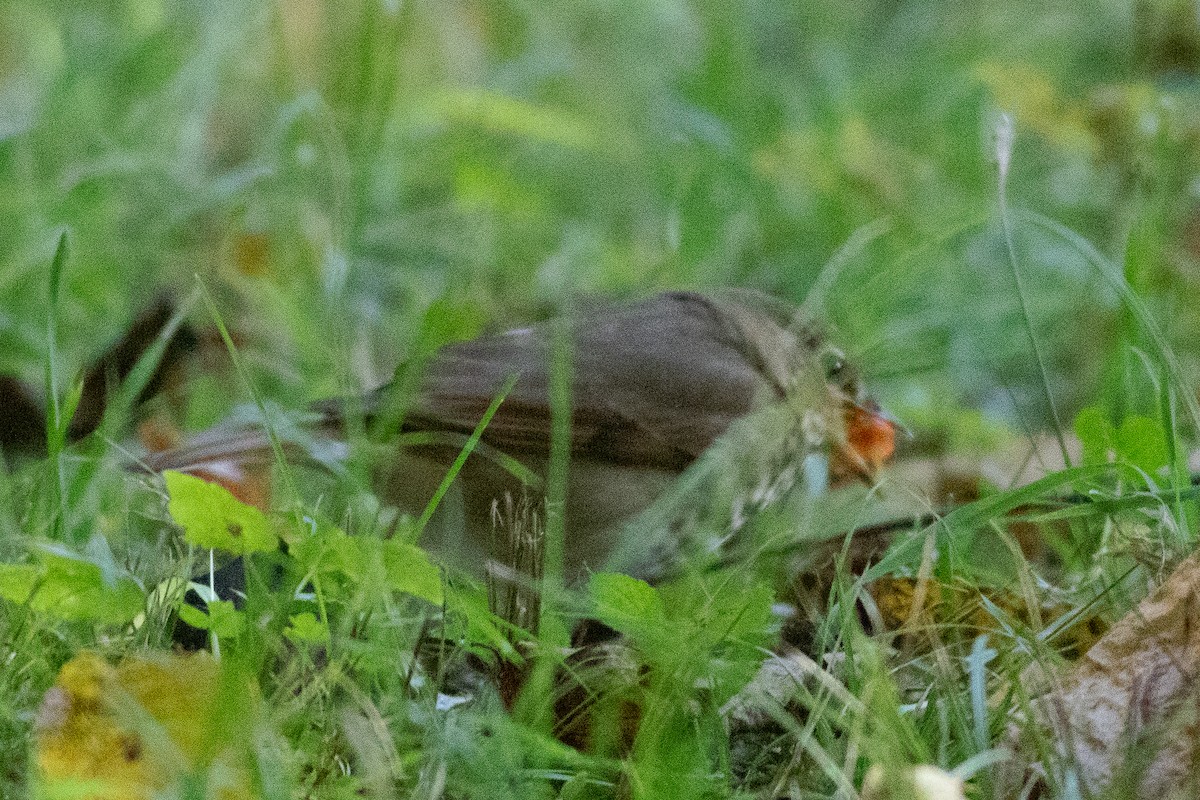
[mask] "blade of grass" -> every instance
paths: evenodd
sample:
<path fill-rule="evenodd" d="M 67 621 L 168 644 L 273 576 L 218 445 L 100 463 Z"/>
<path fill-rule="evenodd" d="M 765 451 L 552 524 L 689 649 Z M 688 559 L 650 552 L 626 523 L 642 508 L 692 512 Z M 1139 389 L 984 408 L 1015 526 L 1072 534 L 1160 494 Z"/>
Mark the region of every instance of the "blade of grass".
<path fill-rule="evenodd" d="M 484 431 L 504 400 L 514 387 L 519 375 L 513 374 L 507 379 L 491 402 L 439 485 L 423 511 L 416 525 L 418 535 L 426 527 L 446 493 L 480 440 Z"/>
<path fill-rule="evenodd" d="M 554 679 L 562 661 L 559 655 L 569 642 L 569 631 L 564 623 L 565 594 L 563 590 L 565 518 L 565 506 L 571 442 L 573 347 L 570 315 L 566 314 L 550 323 L 550 347 L 549 394 L 551 417 L 551 436 L 546 486 L 546 521 L 543 542 L 540 616 L 538 622 L 538 635 L 543 657 L 536 660 L 514 710 L 514 716 L 534 731 L 549 733 L 554 729 Z"/>
<path fill-rule="evenodd" d="M 1178 358 L 1146 305 L 1125 279 L 1124 272 L 1102 254 L 1086 239 L 1058 222 L 1032 212 L 1024 212 L 1025 219 L 1062 239 L 1079 252 L 1107 284 L 1114 290 L 1136 320 L 1141 329 L 1154 345 L 1166 371 L 1166 384 L 1175 388 L 1174 394 L 1164 388 L 1164 395 L 1173 394 L 1181 399 L 1190 419 L 1193 431 L 1200 434 L 1200 401 L 1190 387 L 1190 382 Z M 1174 430 L 1174 403 L 1165 395 L 1159 400 L 1163 406 L 1164 422 L 1173 421 L 1170 430 Z M 1182 517 L 1186 522 L 1185 529 L 1192 530 L 1197 512 L 1194 507 L 1191 513 L 1183 512 Z M 1179 463 L 1186 459 L 1184 455 L 1179 457 Z"/>
<path fill-rule="evenodd" d="M 111 430 L 121 431 L 139 397 L 154 375 L 172 338 L 182 324 L 197 297 L 194 293 L 186 302 L 182 303 L 159 332 L 150 347 L 143 353 L 127 376 L 122 382 L 114 398 L 108 405 L 105 416 L 104 426 Z"/>
<path fill-rule="evenodd" d="M 204 284 L 200 274 L 195 275 L 199 291 L 208 312 L 216 326 L 236 371 L 243 384 L 247 387 L 257 408 L 262 416 L 264 429 L 268 438 L 275 461 L 279 465 L 287 494 L 288 504 L 293 506 L 296 524 L 303 525 L 301 509 L 293 503 L 299 495 L 272 414 L 269 413 L 264 399 L 252 380 L 212 297 Z"/>
<path fill-rule="evenodd" d="M 551 435 L 547 482 L 545 556 L 543 576 L 548 595 L 554 596 L 563 584 L 566 497 L 571 443 L 573 362 L 573 342 L 571 336 L 571 324 L 569 316 L 564 316 L 552 323 L 551 336 L 550 406 L 551 414 Z"/>
<path fill-rule="evenodd" d="M 854 258 L 861 254 L 873 242 L 888 233 L 892 226 L 889 219 L 879 219 L 864 225 L 855 230 L 841 247 L 835 252 L 821 269 L 809 290 L 800 311 L 800 316 L 806 318 L 815 314 L 824 304 L 824 299 L 836 283 L 846 265 Z"/>
<path fill-rule="evenodd" d="M 943 542 L 948 537 L 973 534 L 990 520 L 1000 517 L 1021 506 L 1035 503 L 1049 495 L 1080 483 L 1099 478 L 1120 465 L 1098 464 L 1067 468 L 1019 488 L 988 497 L 954 510 L 936 522 L 914 534 L 894 548 L 876 564 L 865 572 L 859 580 L 864 585 L 902 566 L 913 562 L 923 548 L 926 536 L 933 530 Z"/>
<path fill-rule="evenodd" d="M 16 507 L 13 485 L 9 470 L 10 466 L 7 462 L 2 451 L 0 451 L 0 544 L 9 541 L 19 541 L 23 538 Z"/>
<path fill-rule="evenodd" d="M 45 367 L 45 380 L 49 406 L 46 422 L 47 455 L 47 467 L 50 472 L 48 484 L 55 493 L 48 499 L 57 508 L 51 511 L 53 536 L 57 539 L 61 536 L 65 509 L 59 507 L 67 496 L 66 476 L 61 456 L 65 445 L 68 420 L 64 419 L 64 406 L 59 395 L 59 356 L 57 338 L 57 328 L 61 283 L 66 261 L 69 255 L 68 232 L 64 229 L 60 234 L 52 261 L 49 277 L 49 300 L 47 308 L 46 333 L 47 351 Z"/>
<path fill-rule="evenodd" d="M 987 646 L 987 635 L 982 635 L 975 638 L 970 656 L 966 660 L 966 666 L 969 682 L 973 724 L 973 733 L 977 753 L 987 752 L 991 744 L 989 732 L 988 705 L 986 693 L 987 681 L 987 664 L 998 655 L 994 649 Z"/>
<path fill-rule="evenodd" d="M 57 317 L 62 275 L 69 252 L 68 243 L 68 233 L 64 230 L 59 237 L 51 264 L 49 279 L 49 298 L 46 325 L 47 359 L 45 367 L 45 376 L 49 405 L 49 413 L 47 417 L 47 430 L 48 448 L 51 458 L 55 457 L 63 446 L 66 426 L 62 419 L 62 406 L 58 391 L 58 380 Z"/>
<path fill-rule="evenodd" d="M 1102 254 L 1086 239 L 1060 223 L 1035 212 L 1024 210 L 1017 213 L 1022 219 L 1054 234 L 1077 250 L 1118 295 L 1134 315 L 1144 332 L 1155 345 L 1167 368 L 1169 378 L 1174 386 L 1179 387 L 1179 393 L 1189 414 L 1194 430 L 1200 433 L 1200 403 L 1194 394 L 1186 390 L 1188 383 L 1184 369 L 1161 331 L 1148 307 L 1126 282 L 1121 272 L 1113 262 Z"/>
<path fill-rule="evenodd" d="M 541 488 L 542 480 L 540 475 L 512 456 L 479 440 L 470 443 L 470 438 L 457 433 L 441 431 L 415 431 L 396 435 L 391 441 L 397 447 L 416 447 L 436 445 L 465 448 L 469 446 L 474 454 L 492 461 L 524 484 L 532 488 Z"/>
<path fill-rule="evenodd" d="M 1064 464 L 1070 464 L 1071 460 L 1063 432 L 1064 428 L 1050 385 L 1048 368 L 1034 329 L 1032 314 L 1029 307 L 1028 294 L 1019 260 L 1017 256 L 1013 226 L 1007 198 L 1007 180 L 1014 135 L 1013 119 L 1007 114 L 1002 114 L 996 130 L 998 173 L 998 209 L 1007 256 L 1028 340 L 1038 371 L 1046 404 L 1054 422 L 1056 438 L 1060 448 Z"/>

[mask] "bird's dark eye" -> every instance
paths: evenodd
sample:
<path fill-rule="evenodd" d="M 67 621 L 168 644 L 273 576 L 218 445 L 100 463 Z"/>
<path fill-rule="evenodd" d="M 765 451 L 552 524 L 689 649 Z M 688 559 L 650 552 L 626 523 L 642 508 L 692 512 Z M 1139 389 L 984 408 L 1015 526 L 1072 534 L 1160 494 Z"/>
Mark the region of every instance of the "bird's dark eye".
<path fill-rule="evenodd" d="M 826 376 L 827 380 L 837 380 L 842 374 L 846 366 L 843 354 L 835 350 L 825 350 L 821 355 L 821 364 Z"/>

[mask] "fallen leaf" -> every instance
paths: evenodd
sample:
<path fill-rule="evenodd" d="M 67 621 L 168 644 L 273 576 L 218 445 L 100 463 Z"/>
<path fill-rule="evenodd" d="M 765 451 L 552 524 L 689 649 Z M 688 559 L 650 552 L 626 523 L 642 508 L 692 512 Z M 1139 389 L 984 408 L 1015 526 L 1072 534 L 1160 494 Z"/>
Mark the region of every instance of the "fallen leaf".
<path fill-rule="evenodd" d="M 250 776 L 256 761 L 251 744 L 262 741 L 254 692 L 248 683 L 231 678 L 209 654 L 156 654 L 127 658 L 114 666 L 97 653 L 83 652 L 65 664 L 44 698 L 36 719 L 36 793 L 37 798 L 71 797 L 75 800 L 141 800 L 166 794 L 228 800 L 250 800 L 255 797 Z"/>
<path fill-rule="evenodd" d="M 1200 723 L 1197 712 L 1196 675 L 1200 657 L 1200 555 L 1195 555 L 1180 564 L 1167 581 L 1100 639 L 1060 682 L 1056 690 L 1036 701 L 1034 725 L 1026 721 L 1011 725 L 1010 739 L 1018 755 L 1005 776 L 1010 791 L 1022 784 L 1036 784 L 1039 779 L 1062 787 L 1070 782 L 1068 771 L 1075 770 L 1089 792 L 1130 798 L 1195 797 L 1200 789 L 1200 773 L 1196 769 Z M 1030 764 L 1020 755 L 1034 753 L 1038 739 L 1054 748 L 1055 758 Z"/>

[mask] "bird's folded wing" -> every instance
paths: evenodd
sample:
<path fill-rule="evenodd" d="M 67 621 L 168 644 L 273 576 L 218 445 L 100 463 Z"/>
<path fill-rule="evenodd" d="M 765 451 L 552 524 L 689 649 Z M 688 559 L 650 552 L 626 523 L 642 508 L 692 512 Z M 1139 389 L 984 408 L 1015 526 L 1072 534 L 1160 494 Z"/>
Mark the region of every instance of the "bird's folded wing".
<path fill-rule="evenodd" d="M 583 314 L 573 322 L 572 454 L 616 463 L 678 470 L 695 459 L 736 419 L 779 392 L 761 372 L 743 336 L 704 296 L 676 292 L 603 314 Z M 550 329 L 535 327 L 447 346 L 427 366 L 418 396 L 405 417 L 404 428 L 471 431 L 504 384 L 515 374 L 517 381 L 492 418 L 482 438 L 506 452 L 546 454 L 550 439 Z"/>

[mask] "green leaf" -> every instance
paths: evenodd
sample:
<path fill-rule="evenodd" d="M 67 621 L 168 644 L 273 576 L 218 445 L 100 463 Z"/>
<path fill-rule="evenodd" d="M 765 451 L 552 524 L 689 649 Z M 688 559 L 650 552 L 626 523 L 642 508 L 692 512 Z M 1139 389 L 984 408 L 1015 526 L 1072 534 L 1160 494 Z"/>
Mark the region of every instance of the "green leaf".
<path fill-rule="evenodd" d="M 168 509 L 171 516 L 184 530 L 185 539 L 199 547 L 219 549 L 238 555 L 275 550 L 278 546 L 278 539 L 265 515 L 257 509 L 239 501 L 226 489 L 193 476 L 173 471 L 166 471 L 164 478 L 170 498 Z"/>
<path fill-rule="evenodd" d="M 210 622 L 210 631 L 219 637 L 228 638 L 235 638 L 244 629 L 246 622 L 246 617 L 245 613 L 237 609 L 232 601 L 218 601 L 207 602 L 207 609 Z"/>
<path fill-rule="evenodd" d="M 1162 468 L 1170 463 L 1170 451 L 1167 434 L 1159 421 L 1146 416 L 1132 415 L 1123 420 L 1116 436 L 1117 440 L 1116 450 L 1122 458 L 1150 475 L 1154 475 Z"/>
<path fill-rule="evenodd" d="M 1119 428 L 1115 428 L 1099 407 L 1092 406 L 1082 410 L 1076 418 L 1074 427 L 1083 447 L 1084 464 L 1092 465 L 1108 463 L 1114 454 L 1118 459 L 1129 463 L 1148 474 L 1153 475 L 1170 462 L 1170 444 L 1166 431 L 1158 420 L 1143 415 L 1130 415 L 1123 419 Z"/>
<path fill-rule="evenodd" d="M 445 606 L 450 637 L 464 634 L 470 642 L 481 644 L 494 650 L 504 659 L 518 664 L 523 663 L 523 656 L 512 644 L 499 620 L 489 609 L 487 596 L 479 587 L 449 584 Z M 461 634 L 458 627 L 465 624 L 465 630 Z"/>
<path fill-rule="evenodd" d="M 145 595 L 140 586 L 130 578 L 107 581 L 101 566 L 76 555 L 46 555 L 45 557 L 46 573 L 31 602 L 33 607 L 63 619 L 81 620 L 107 624 L 121 624 L 131 620 L 144 609 Z"/>
<path fill-rule="evenodd" d="M 209 630 L 210 626 L 210 618 L 206 612 L 189 604 L 183 603 L 178 609 L 178 615 L 181 621 L 194 628 L 201 630 Z"/>
<path fill-rule="evenodd" d="M 419 341 L 422 352 L 432 353 L 448 343 L 471 338 L 479 334 L 487 320 L 486 316 L 476 302 L 456 302 L 451 298 L 444 296 L 434 301 L 426 311 L 422 319 Z"/>
<path fill-rule="evenodd" d="M 775 594 L 771 587 L 762 582 L 757 582 L 744 589 L 738 596 L 737 602 L 723 606 L 724 610 L 721 624 L 729 620 L 728 636 L 757 643 L 763 638 L 772 618 L 772 605 L 775 599 Z"/>
<path fill-rule="evenodd" d="M 28 601 L 30 595 L 34 590 L 44 571 L 41 566 L 29 564 L 0 564 L 0 597 L 16 604 L 23 604 Z"/>
<path fill-rule="evenodd" d="M 0 564 L 0 597 L 17 604 L 27 604 L 34 610 L 60 619 L 112 624 L 126 624 L 145 608 L 145 594 L 136 582 L 128 578 L 106 581 L 100 566 L 78 556 L 65 554 L 46 554 L 43 564 Z"/>
<path fill-rule="evenodd" d="M 661 637 L 666 620 L 663 598 L 656 589 L 643 581 L 620 573 L 598 573 L 593 575 L 589 583 L 589 593 L 593 603 L 593 613 L 597 619 L 617 631 L 626 634 L 643 645 L 652 647 Z"/>
<path fill-rule="evenodd" d="M 215 600 L 207 603 L 207 611 L 199 609 L 189 604 L 181 604 L 178 610 L 180 619 L 194 628 L 209 631 L 221 638 L 235 638 L 245 628 L 245 613 L 237 610 L 233 602 Z"/>
<path fill-rule="evenodd" d="M 290 617 L 290 624 L 284 631 L 284 635 L 295 642 L 312 643 L 324 643 L 329 641 L 329 630 L 327 625 L 317 620 L 316 616 L 311 612 L 303 612 Z"/>
<path fill-rule="evenodd" d="M 1095 406 L 1090 406 L 1080 411 L 1075 420 L 1074 426 L 1075 432 L 1083 447 L 1083 464 L 1099 464 L 1108 463 L 1111 451 L 1116 447 L 1116 434 L 1112 424 L 1101 409 Z"/>
<path fill-rule="evenodd" d="M 441 571 L 430 559 L 427 553 L 418 546 L 391 539 L 382 543 L 381 553 L 385 571 L 391 588 L 429 601 L 440 606 L 443 602 L 443 584 Z"/>
<path fill-rule="evenodd" d="M 312 533 L 307 533 L 295 541 L 289 541 L 288 555 L 302 566 L 303 570 L 321 574 L 340 573 L 354 580 L 361 580 L 363 569 L 363 553 L 358 541 L 349 536 L 339 528 L 321 522 Z"/>
<path fill-rule="evenodd" d="M 438 605 L 443 603 L 443 584 L 441 571 L 420 547 L 395 539 L 383 540 L 371 537 L 361 538 L 350 536 L 334 526 L 321 525 L 314 534 L 307 536 L 289 549 L 289 553 L 308 571 L 328 575 L 340 575 L 359 585 L 374 582 L 393 591 L 404 592 Z"/>

